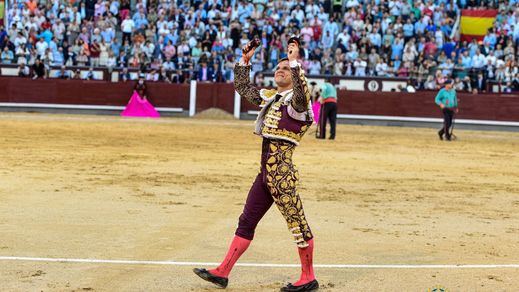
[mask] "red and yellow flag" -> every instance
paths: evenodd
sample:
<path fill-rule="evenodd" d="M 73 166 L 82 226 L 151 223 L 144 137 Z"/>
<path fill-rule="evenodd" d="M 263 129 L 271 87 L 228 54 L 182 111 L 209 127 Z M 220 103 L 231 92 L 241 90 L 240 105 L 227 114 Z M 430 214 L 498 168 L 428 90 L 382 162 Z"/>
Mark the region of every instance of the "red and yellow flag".
<path fill-rule="evenodd" d="M 470 42 L 473 38 L 481 41 L 487 33 L 489 28 L 493 26 L 498 11 L 494 9 L 478 10 L 470 10 L 466 9 L 462 10 L 461 21 L 461 40 Z"/>
<path fill-rule="evenodd" d="M 0 25 L 4 25 L 5 8 L 5 2 L 4 0 L 0 0 Z"/>

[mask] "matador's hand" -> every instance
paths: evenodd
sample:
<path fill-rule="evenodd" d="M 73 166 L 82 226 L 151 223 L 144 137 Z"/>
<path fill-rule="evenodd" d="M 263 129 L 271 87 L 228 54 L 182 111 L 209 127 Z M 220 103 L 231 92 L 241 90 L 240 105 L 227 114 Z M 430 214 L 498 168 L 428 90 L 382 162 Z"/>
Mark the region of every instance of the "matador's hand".
<path fill-rule="evenodd" d="M 299 58 L 299 46 L 297 43 L 293 42 L 288 45 L 288 56 L 289 61 L 297 61 Z"/>
<path fill-rule="evenodd" d="M 259 46 L 258 41 L 257 39 L 252 39 L 254 40 L 248 42 L 242 49 L 242 59 L 247 65 L 254 54 L 255 50 L 255 48 Z"/>

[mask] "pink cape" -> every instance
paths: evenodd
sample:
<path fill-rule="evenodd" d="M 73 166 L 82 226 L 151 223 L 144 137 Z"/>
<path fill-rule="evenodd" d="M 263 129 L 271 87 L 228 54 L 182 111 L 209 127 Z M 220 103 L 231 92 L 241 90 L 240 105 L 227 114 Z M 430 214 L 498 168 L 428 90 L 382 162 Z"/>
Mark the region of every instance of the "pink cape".
<path fill-rule="evenodd" d="M 152 104 L 146 100 L 141 98 L 138 93 L 134 91 L 125 109 L 121 114 L 121 116 L 128 117 L 140 117 L 159 118 L 160 114 L 156 111 Z"/>
<path fill-rule="evenodd" d="M 320 123 L 319 122 L 320 113 L 321 103 L 320 103 L 316 101 L 312 104 L 312 108 L 314 120 L 315 125 L 316 124 Z"/>

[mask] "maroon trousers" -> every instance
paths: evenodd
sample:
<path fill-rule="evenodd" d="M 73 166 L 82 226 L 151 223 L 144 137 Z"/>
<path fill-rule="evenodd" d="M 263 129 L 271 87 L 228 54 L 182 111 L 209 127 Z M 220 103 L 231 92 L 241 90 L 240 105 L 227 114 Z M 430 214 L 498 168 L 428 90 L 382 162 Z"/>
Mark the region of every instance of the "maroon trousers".
<path fill-rule="evenodd" d="M 298 174 L 291 162 L 291 158 L 295 145 L 283 141 L 267 139 L 263 139 L 261 165 L 261 171 L 257 176 L 249 192 L 243 212 L 239 218 L 238 228 L 235 233 L 236 235 L 249 240 L 253 239 L 256 226 L 271 206 L 275 203 L 287 222 L 288 227 L 290 231 L 294 236 L 296 243 L 304 245 L 313 237 L 304 214 L 302 203 L 296 189 Z"/>
<path fill-rule="evenodd" d="M 261 170 L 257 176 L 249 192 L 244 209 L 239 219 L 238 227 L 235 234 L 246 239 L 251 240 L 253 239 L 256 226 L 272 205 L 274 201 L 267 188 L 266 183 L 266 162 L 268 155 L 268 151 L 269 139 L 263 139 L 262 147 Z"/>

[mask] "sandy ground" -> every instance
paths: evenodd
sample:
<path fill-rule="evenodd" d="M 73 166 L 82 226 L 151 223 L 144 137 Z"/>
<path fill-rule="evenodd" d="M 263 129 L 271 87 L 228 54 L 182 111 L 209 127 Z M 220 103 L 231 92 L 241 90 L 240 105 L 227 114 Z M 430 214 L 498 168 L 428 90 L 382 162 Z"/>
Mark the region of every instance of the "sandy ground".
<path fill-rule="evenodd" d="M 221 260 L 231 239 L 248 190 L 259 167 L 260 139 L 252 135 L 252 122 L 193 119 L 134 120 L 111 117 L 2 113 L 0 120 L 0 256 L 200 262 L 217 262 Z M 309 133 L 293 156 L 301 175 L 301 192 L 307 216 L 316 237 L 315 264 L 519 264 L 519 133 L 458 131 L 458 142 L 440 142 L 432 129 L 355 126 L 339 125 L 336 141 L 315 140 Z M 0 291 L 208 291 L 217 290 L 191 273 L 192 266 L 41 262 L 0 260 Z M 316 272 L 324 291 L 426 291 L 437 287 L 451 291 L 518 291 L 519 268 L 435 269 L 367 269 L 317 268 Z M 245 263 L 299 263 L 296 250 L 278 210 L 272 207 L 258 227 L 255 240 L 239 262 Z M 236 267 L 230 278 L 229 291 L 275 291 L 298 276 L 299 268 Z"/>

